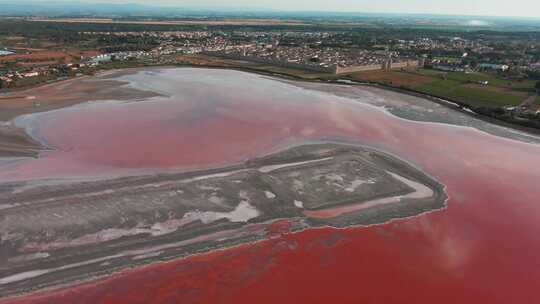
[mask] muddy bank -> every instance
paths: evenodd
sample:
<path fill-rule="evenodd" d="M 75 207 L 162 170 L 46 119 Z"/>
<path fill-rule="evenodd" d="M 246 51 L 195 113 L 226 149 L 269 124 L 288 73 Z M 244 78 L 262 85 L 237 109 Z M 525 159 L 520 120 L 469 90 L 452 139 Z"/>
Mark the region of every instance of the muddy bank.
<path fill-rule="evenodd" d="M 110 100 L 124 101 L 137 100 L 146 100 L 153 97 L 167 95 L 171 90 L 160 90 L 158 86 L 146 86 L 139 81 L 136 85 L 130 85 L 130 80 L 119 80 L 124 76 L 134 75 L 146 71 L 155 71 L 174 70 L 174 68 L 159 68 L 142 68 L 110 71 L 104 72 L 95 77 L 82 77 L 63 81 L 5 95 L 0 100 L 0 121 L 9 121 L 21 115 L 44 112 L 63 108 L 87 102 Z M 310 90 L 324 92 L 337 96 L 384 107 L 394 115 L 410 120 L 430 122 L 437 122 L 455 125 L 472 127 L 486 132 L 495 135 L 527 142 L 540 142 L 535 136 L 507 127 L 489 124 L 469 114 L 457 111 L 424 98 L 399 93 L 394 91 L 366 86 L 358 86 L 331 84 L 326 84 L 318 82 L 300 81 L 270 78 L 278 81 Z M 20 131 L 8 130 L 0 125 L 0 156 L 35 156 L 41 147 Z M 213 71 L 212 69 L 202 68 L 190 70 L 204 70 Z M 17 146 L 13 147 L 13 141 L 17 142 Z M 18 133 L 14 139 L 13 133 Z M 188 70 L 191 68 L 179 68 Z"/>
<path fill-rule="evenodd" d="M 538 303 L 535 283 L 540 281 L 540 243 L 536 233 L 540 228 L 538 196 L 540 173 L 533 165 L 540 161 L 540 148 L 534 137 L 485 131 L 495 127 L 471 116 L 463 121 L 459 112 L 429 104 L 415 97 L 370 88 L 324 85 L 316 90 L 257 75 L 221 70 L 177 69 L 162 72 L 146 71 L 128 77 L 134 87 L 172 94 L 135 103 L 101 102 L 34 115 L 27 120 L 40 137 L 59 148 L 42 154 L 40 159 L 21 162 L 1 170 L 0 175 L 9 181 L 0 186 L 4 197 L 4 239 L 15 241 L 4 249 L 6 265 L 1 280 L 7 291 L 28 290 L 24 280 L 34 281 L 31 288 L 64 283 L 81 274 L 93 273 L 103 280 L 11 301 L 5 303 L 187 303 L 290 302 L 292 297 L 298 302 L 339 301 L 345 303 L 372 302 L 375 297 L 386 303 L 401 303 L 407 298 L 420 303 L 481 302 Z M 337 154 L 308 157 L 297 151 L 279 154 L 295 144 L 310 142 L 347 142 L 392 154 L 391 159 L 406 160 L 413 169 L 393 171 L 389 162 L 366 157 L 376 170 L 362 162 L 351 164 L 349 159 L 329 160 Z M 422 175 L 443 185 L 449 197 L 447 208 L 437 212 L 419 213 L 415 200 L 438 191 Z M 108 276 L 115 266 L 135 265 L 182 256 L 175 246 L 208 253 L 127 270 Z M 152 238 L 151 251 L 127 250 L 127 256 L 116 256 L 114 244 L 142 244 Z M 131 174 L 136 168 L 156 170 L 149 181 Z M 377 216 L 407 217 L 371 227 L 368 220 L 381 221 Z M 362 205 L 350 199 L 359 189 L 369 190 Z M 61 259 L 59 253 L 89 253 L 89 258 Z M 267 215 L 287 214 L 294 216 L 269 222 L 259 222 Z M 227 245 L 246 244 L 220 251 L 213 240 L 227 240 Z M 78 224 L 79 219 L 107 227 L 105 231 Z M 407 199 L 406 209 L 395 209 L 397 196 Z M 243 203 L 238 190 L 247 188 L 250 205 Z M 289 234 L 307 223 L 315 228 Z M 35 269 L 28 265 L 42 261 L 51 262 Z M 351 229 L 348 221 L 369 225 Z M 192 172 L 210 166 L 218 171 Z M 259 159 L 265 163 L 243 163 L 247 159 Z M 120 210 L 129 221 L 117 221 Z M 175 233 L 158 235 L 181 225 Z M 21 230 L 29 239 L 15 235 Z M 315 196 L 319 187 L 328 190 Z M 83 215 L 70 217 L 72 210 Z"/>
<path fill-rule="evenodd" d="M 447 197 L 441 184 L 401 160 L 374 150 L 359 147 L 328 144 L 295 147 L 263 158 L 251 160 L 242 165 L 205 171 L 168 175 L 134 177 L 115 180 L 28 187 L 23 183 L 5 184 L 0 191 L 0 297 L 29 290 L 74 282 L 135 265 L 208 251 L 214 249 L 266 238 L 271 224 L 278 219 L 289 219 L 291 232 L 316 227 L 327 226 L 343 228 L 359 225 L 379 224 L 398 218 L 408 217 L 443 208 Z"/>
<path fill-rule="evenodd" d="M 43 147 L 29 136 L 27 135 L 25 131 L 15 127 L 9 124 L 0 125 L 0 157 L 37 157 L 39 150 L 43 148 Z"/>
<path fill-rule="evenodd" d="M 98 81 L 115 81 L 126 83 L 120 88 L 147 91 L 161 96 L 137 100 L 145 102 L 98 101 L 52 111 L 27 115 L 17 120 L 34 136 L 55 149 L 42 154 L 39 159 L 22 163 L 17 168 L 0 172 L 0 180 L 18 180 L 64 178 L 90 178 L 131 175 L 144 173 L 209 168 L 241 162 L 279 147 L 305 140 L 334 139 L 356 142 L 362 142 L 388 135 L 392 140 L 410 136 L 431 136 L 439 130 L 446 132 L 456 141 L 465 136 L 478 136 L 473 130 L 481 130 L 494 135 L 524 142 L 538 142 L 537 138 L 517 131 L 493 125 L 422 99 L 372 88 L 292 82 L 236 71 L 181 68 L 177 69 L 149 69 L 131 70 L 126 74 L 103 75 Z M 397 121 L 393 115 L 404 118 Z M 381 141 L 383 151 L 387 144 Z M 429 126 L 431 122 L 443 123 Z M 471 129 L 456 127 L 465 126 Z"/>
<path fill-rule="evenodd" d="M 110 79 L 113 75 L 117 77 L 136 72 L 130 69 L 125 71 L 116 71 L 104 73 L 92 78 L 88 77 L 82 77 L 49 84 L 22 91 L 13 92 L 8 94 L 4 94 L 0 100 L 0 122 L 8 122 L 21 115 L 50 111 L 91 101 L 110 100 L 132 100 L 143 99 L 158 96 L 159 94 L 152 92 L 134 89 L 127 86 L 125 82 Z M 11 125 L 0 125 L 0 156 L 35 157 L 38 151 L 43 148 L 20 130 Z"/>

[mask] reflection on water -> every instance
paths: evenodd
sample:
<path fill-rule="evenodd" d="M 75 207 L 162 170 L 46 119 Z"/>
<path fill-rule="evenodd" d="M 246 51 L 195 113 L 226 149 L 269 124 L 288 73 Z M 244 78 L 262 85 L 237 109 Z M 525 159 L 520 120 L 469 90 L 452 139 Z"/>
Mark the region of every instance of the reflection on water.
<path fill-rule="evenodd" d="M 138 272 L 99 285 L 91 292 L 98 299 L 114 289 L 118 300 L 129 293 L 138 299 L 185 299 L 181 292 L 173 296 L 172 291 L 190 287 L 220 286 L 222 275 L 229 278 L 227 286 L 217 288 L 207 299 L 243 300 L 255 297 L 282 300 L 291 295 L 343 295 L 343 299 L 368 301 L 376 295 L 386 303 L 403 301 L 396 294 L 418 301 L 457 302 L 537 302 L 536 285 L 540 280 L 540 243 L 536 235 L 540 228 L 539 181 L 540 146 L 496 137 L 468 128 L 403 120 L 367 104 L 372 95 L 359 96 L 355 101 L 325 93 L 312 91 L 265 77 L 232 71 L 187 69 L 150 71 L 122 77 L 137 88 L 150 88 L 168 96 L 130 103 L 97 103 L 26 117 L 23 123 L 56 150 L 44 153 L 40 159 L 26 161 L 2 170 L 0 178 L 5 180 L 69 176 L 83 177 L 131 174 L 142 172 L 212 166 L 241 161 L 279 147 L 308 140 L 341 139 L 378 148 L 415 164 L 445 184 L 450 197 L 448 210 L 382 226 L 340 231 L 341 240 L 329 250 L 316 242 L 337 232 L 330 230 L 309 231 L 284 238 L 298 243 L 295 250 L 270 250 L 267 245 L 237 248 L 234 267 L 222 266 L 231 264 L 227 257 L 208 258 L 205 262 L 215 266 L 211 272 L 208 268 L 191 269 L 181 273 L 158 265 L 142 279 Z M 255 274 L 248 280 L 235 280 L 247 265 L 270 255 L 274 261 L 264 272 Z M 144 292 L 118 289 L 130 280 L 147 284 Z M 321 256 L 330 255 L 331 263 L 321 265 Z M 65 295 L 64 302 L 78 294 L 74 291 Z M 189 260 L 173 262 L 188 267 Z M 288 285 L 296 281 L 293 292 Z"/>

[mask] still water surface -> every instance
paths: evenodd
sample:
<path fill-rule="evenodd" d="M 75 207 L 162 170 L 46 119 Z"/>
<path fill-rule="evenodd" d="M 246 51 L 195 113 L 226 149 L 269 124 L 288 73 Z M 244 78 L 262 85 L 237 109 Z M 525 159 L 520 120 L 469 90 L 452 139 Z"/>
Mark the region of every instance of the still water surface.
<path fill-rule="evenodd" d="M 28 128 L 34 136 L 55 149 L 44 153 L 40 159 L 22 162 L 0 171 L 0 180 L 88 177 L 101 177 L 209 167 L 239 162 L 285 146 L 315 140 L 334 140 L 371 146 L 393 154 L 414 164 L 443 183 L 450 198 L 446 210 L 380 226 L 342 230 L 326 229 L 312 230 L 259 243 L 126 272 L 97 283 L 19 300 L 14 303 L 74 303 L 141 303 L 242 302 L 273 303 L 280 302 L 317 303 L 321 301 L 343 303 L 539 303 L 540 297 L 537 292 L 540 280 L 540 186 L 540 146 L 489 135 L 471 128 L 404 120 L 370 104 L 372 100 L 384 98 L 370 91 L 353 100 L 322 92 L 305 89 L 287 82 L 234 71 L 186 69 L 146 70 L 121 78 L 135 87 L 151 89 L 167 96 L 132 102 L 97 102 L 66 109 L 18 118 L 17 124 Z"/>

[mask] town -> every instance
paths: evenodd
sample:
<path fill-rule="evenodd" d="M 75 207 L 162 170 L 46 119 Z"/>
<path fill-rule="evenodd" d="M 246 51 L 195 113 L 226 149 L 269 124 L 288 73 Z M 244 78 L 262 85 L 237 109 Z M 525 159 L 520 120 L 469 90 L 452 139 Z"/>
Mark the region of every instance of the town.
<path fill-rule="evenodd" d="M 540 303 L 540 243 L 537 232 L 540 228 L 540 170 L 534 165 L 540 162 L 540 1 L 313 0 L 0 0 L 0 304 L 237 304 L 242 303 L 347 304 L 368 303 L 405 304 Z"/>
<path fill-rule="evenodd" d="M 504 34 L 504 36 L 472 32 L 407 31 L 347 29 L 318 27 L 314 29 L 299 29 L 289 26 L 267 30 L 242 26 L 178 28 L 143 28 L 128 24 L 118 27 L 102 27 L 90 22 L 86 24 L 55 23 L 54 30 L 37 33 L 25 28 L 19 31 L 19 35 L 0 33 L 0 89 L 5 91 L 68 78 L 94 74 L 100 70 L 144 66 L 180 65 L 225 66 L 313 79 L 368 82 L 426 94 L 460 104 L 477 112 L 508 120 L 518 117 L 521 124 L 540 126 L 540 100 L 538 96 L 540 73 L 540 40 L 521 35 Z M 4 29 L 17 26 L 30 28 L 47 24 L 43 21 L 23 20 L 0 22 Z M 69 41 L 57 39 L 58 31 L 68 33 Z"/>

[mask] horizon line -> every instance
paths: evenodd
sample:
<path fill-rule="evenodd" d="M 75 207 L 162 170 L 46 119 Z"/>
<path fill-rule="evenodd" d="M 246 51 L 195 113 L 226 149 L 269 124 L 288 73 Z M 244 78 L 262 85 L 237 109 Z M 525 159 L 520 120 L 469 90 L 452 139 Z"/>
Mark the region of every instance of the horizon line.
<path fill-rule="evenodd" d="M 312 9 L 291 9 L 251 6 L 247 7 L 235 6 L 201 6 L 191 5 L 161 4 L 157 3 L 153 4 L 140 3 L 136 2 L 114 3 L 98 1 L 100 2 L 79 1 L 69 0 L 64 1 L 60 0 L 52 1 L 45 3 L 35 0 L 24 0 L 20 1 L 8 0 L 0 0 L 0 3 L 10 4 L 24 6 L 25 2 L 30 3 L 38 4 L 42 6 L 50 6 L 66 4 L 83 6 L 88 5 L 126 6 L 135 6 L 155 8 L 167 8 L 197 10 L 203 10 L 213 12 L 227 12 L 242 11 L 246 13 L 270 13 L 308 13 L 335 14 L 348 14 L 352 15 L 357 14 L 376 15 L 419 16 L 461 17 L 497 18 L 520 18 L 538 20 L 540 21 L 540 16 L 512 15 L 469 14 L 465 13 L 456 14 L 452 13 L 422 12 L 391 12 L 369 11 L 339 11 L 341 10 L 330 11 L 316 8 Z"/>

